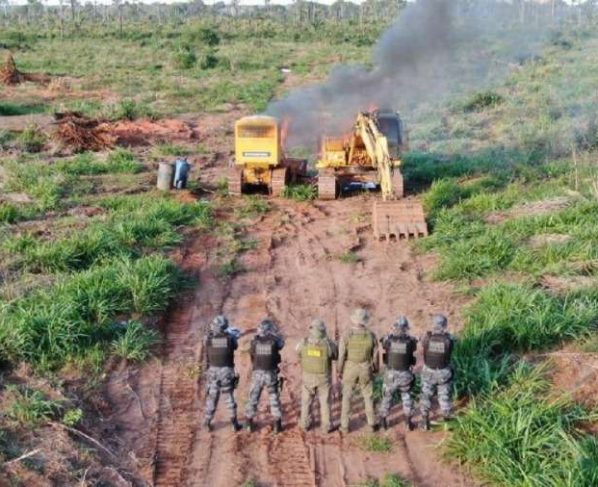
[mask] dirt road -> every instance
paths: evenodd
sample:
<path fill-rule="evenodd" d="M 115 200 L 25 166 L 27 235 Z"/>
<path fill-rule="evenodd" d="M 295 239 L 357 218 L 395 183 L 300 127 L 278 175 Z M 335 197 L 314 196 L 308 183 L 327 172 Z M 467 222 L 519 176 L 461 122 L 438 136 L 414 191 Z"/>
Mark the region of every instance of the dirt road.
<path fill-rule="evenodd" d="M 446 312 L 451 323 L 459 323 L 460 301 L 446 284 L 430 282 L 424 277 L 434 264 L 431 258 L 417 255 L 407 243 L 389 244 L 373 241 L 368 231 L 359 231 L 367 221 L 371 203 L 360 196 L 339 202 L 308 204 L 280 201 L 274 203 L 275 209 L 250 227 L 250 237 L 257 240 L 257 248 L 242 255 L 244 272 L 227 282 L 214 276 L 212 252 L 206 242 L 198 243 L 181 257 L 187 269 L 200 271 L 199 285 L 194 296 L 178 304 L 166 323 L 166 343 L 162 362 L 154 478 L 155 486 L 234 486 L 252 480 L 263 486 L 345 486 L 354 485 L 394 472 L 418 486 L 461 486 L 474 484 L 455 469 L 442 464 L 434 447 L 442 438 L 442 433 L 406 432 L 402 424 L 389 431 L 393 446 L 391 453 L 368 453 L 359 446 L 364 418 L 361 401 L 356 400 L 351 428 L 357 431 L 343 438 L 338 432 L 325 436 L 316 431 L 303 434 L 297 426 L 300 389 L 300 371 L 293 347 L 303 337 L 312 318 L 318 315 L 327 322 L 331 335 L 337 328 L 340 333 L 349 325 L 348 316 L 355 306 L 365 306 L 372 312 L 374 331 L 380 336 L 400 312 L 410 317 L 414 333 L 422 334 L 431 314 L 440 310 Z M 244 330 L 242 345 L 248 344 L 258 320 L 269 315 L 278 322 L 287 342 L 283 355 L 282 373 L 287 378 L 283 396 L 285 432 L 277 436 L 271 434 L 271 421 L 267 412 L 267 399 L 263 397 L 256 433 L 231 434 L 224 407 L 217 412 L 214 433 L 209 433 L 201 428 L 203 389 L 200 372 L 197 368 L 201 354 L 201 338 L 211 317 L 223 311 L 234 325 Z M 237 394 L 241 419 L 249 381 L 249 360 L 246 353 L 240 353 L 237 366 L 242 378 Z M 392 421 L 401 421 L 400 408 L 396 408 Z M 338 423 L 339 409 L 335 403 L 332 417 Z M 351 250 L 360 260 L 343 258 Z"/>

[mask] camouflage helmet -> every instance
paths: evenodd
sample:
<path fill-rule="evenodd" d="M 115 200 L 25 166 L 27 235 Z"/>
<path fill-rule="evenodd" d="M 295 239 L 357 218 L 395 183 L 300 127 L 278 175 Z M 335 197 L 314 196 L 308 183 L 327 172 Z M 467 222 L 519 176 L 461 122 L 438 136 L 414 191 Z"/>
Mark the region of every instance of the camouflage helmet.
<path fill-rule="evenodd" d="M 311 323 L 309 329 L 310 333 L 310 337 L 318 339 L 325 337 L 326 333 L 326 327 L 325 323 L 322 319 L 316 318 Z"/>
<path fill-rule="evenodd" d="M 448 325 L 448 321 L 445 315 L 441 314 L 435 314 L 432 321 L 433 323 L 433 327 L 436 329 L 444 330 L 446 329 Z"/>
<path fill-rule="evenodd" d="M 356 308 L 352 313 L 350 317 L 351 321 L 354 325 L 360 326 L 364 326 L 368 324 L 369 318 L 369 313 L 366 309 L 362 308 Z"/>
<path fill-rule="evenodd" d="M 228 327 L 229 323 L 227 318 L 223 315 L 216 315 L 218 316 L 214 317 L 210 324 L 210 329 L 213 333 L 217 333 L 225 331 Z"/>
<path fill-rule="evenodd" d="M 393 330 L 399 332 L 403 332 L 409 329 L 409 322 L 406 316 L 402 315 L 397 318 L 397 319 L 393 324 Z"/>
<path fill-rule="evenodd" d="M 272 320 L 267 318 L 265 318 L 258 324 L 257 329 L 257 334 L 260 335 L 265 335 L 274 331 L 274 324 Z"/>

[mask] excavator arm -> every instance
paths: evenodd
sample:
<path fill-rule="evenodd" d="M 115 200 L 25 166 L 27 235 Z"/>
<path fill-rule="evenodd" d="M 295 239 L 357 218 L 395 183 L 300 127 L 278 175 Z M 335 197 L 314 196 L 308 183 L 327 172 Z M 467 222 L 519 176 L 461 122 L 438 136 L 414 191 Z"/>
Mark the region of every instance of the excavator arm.
<path fill-rule="evenodd" d="M 366 113 L 360 113 L 357 118 L 355 125 L 355 133 L 360 136 L 373 165 L 377 170 L 380 183 L 382 197 L 384 201 L 395 198 L 392 178 L 394 170 L 394 166 L 388 148 L 388 141 L 386 137 L 380 130 L 374 117 Z M 354 147 L 351 145 L 349 158 L 351 161 Z"/>

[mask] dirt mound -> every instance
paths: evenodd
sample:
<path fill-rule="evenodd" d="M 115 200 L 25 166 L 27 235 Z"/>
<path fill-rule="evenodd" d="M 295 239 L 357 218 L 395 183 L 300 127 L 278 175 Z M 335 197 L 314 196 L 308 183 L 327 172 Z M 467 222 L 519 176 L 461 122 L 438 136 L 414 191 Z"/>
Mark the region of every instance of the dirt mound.
<path fill-rule="evenodd" d="M 176 119 L 166 119 L 157 121 L 146 119 L 140 120 L 125 120 L 104 124 L 105 129 L 111 133 L 115 138 L 118 144 L 127 145 L 148 145 L 156 142 L 175 141 L 190 141 L 198 139 L 198 134 L 194 126 L 189 122 Z"/>
<path fill-rule="evenodd" d="M 68 149 L 73 152 L 94 151 L 100 151 L 114 146 L 115 139 L 105 127 L 103 121 L 85 116 L 77 112 L 67 112 L 63 113 L 56 113 L 54 116 L 57 126 L 53 134 L 53 138 L 58 142 L 61 148 Z"/>
<path fill-rule="evenodd" d="M 40 73 L 22 73 L 17 68 L 13 56 L 9 53 L 6 58 L 4 66 L 0 70 L 0 82 L 6 85 L 16 85 L 26 81 L 29 81 L 41 84 L 49 84 L 52 78 L 48 75 Z"/>

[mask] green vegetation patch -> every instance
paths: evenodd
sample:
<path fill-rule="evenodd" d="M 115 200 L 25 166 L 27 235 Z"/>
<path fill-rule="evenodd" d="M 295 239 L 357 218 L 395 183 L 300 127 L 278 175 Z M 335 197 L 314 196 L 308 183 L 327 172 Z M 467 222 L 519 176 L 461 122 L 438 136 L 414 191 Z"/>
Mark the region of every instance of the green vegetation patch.
<path fill-rule="evenodd" d="M 473 395 L 488 390 L 508 379 L 515 358 L 513 354 L 545 350 L 567 340 L 583 338 L 595 333 L 598 316 L 598 287 L 570 293 L 564 296 L 556 296 L 527 284 L 505 284 L 499 283 L 482 288 L 477 299 L 468 309 L 466 315 L 466 325 L 459 337 L 455 350 L 453 361 L 456 371 L 456 384 L 459 394 Z"/>
<path fill-rule="evenodd" d="M 0 360 L 14 363 L 23 360 L 48 367 L 57 366 L 81 354 L 96 344 L 116 342 L 127 333 L 127 327 L 116 324 L 116 318 L 133 314 L 139 316 L 150 315 L 165 309 L 181 282 L 179 272 L 169 260 L 160 256 L 149 256 L 135 260 L 124 258 L 94 266 L 87 270 L 64 276 L 53 285 L 36 291 L 19 301 L 4 305 L 0 310 Z"/>
<path fill-rule="evenodd" d="M 551 392 L 551 384 L 544 379 L 541 369 L 531 369 L 527 366 L 520 366 L 512 376 L 510 385 L 504 390 L 494 389 L 471 402 L 466 412 L 455 420 L 453 434 L 448 437 L 445 447 L 448 456 L 466 464 L 480 477 L 494 485 L 507 485 L 515 487 L 542 486 L 590 486 L 598 484 L 598 443 L 595 437 L 587 436 L 582 430 L 583 423 L 597 419 L 565 397 L 555 397 Z"/>

